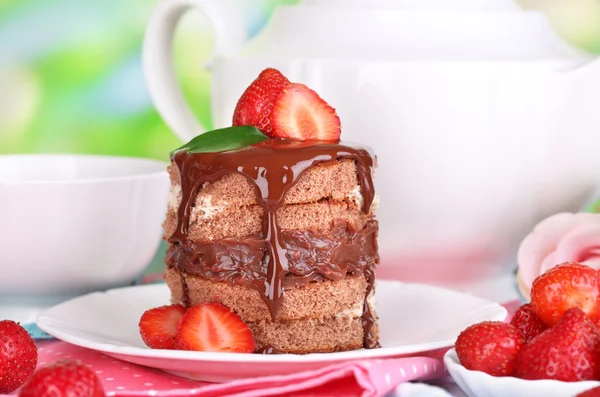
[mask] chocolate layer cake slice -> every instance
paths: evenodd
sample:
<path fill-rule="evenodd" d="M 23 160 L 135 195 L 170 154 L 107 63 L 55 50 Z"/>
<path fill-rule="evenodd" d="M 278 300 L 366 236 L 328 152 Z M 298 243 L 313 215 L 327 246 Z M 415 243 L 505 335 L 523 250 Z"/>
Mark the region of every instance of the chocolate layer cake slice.
<path fill-rule="evenodd" d="M 169 247 L 166 259 L 167 268 L 165 279 L 172 293 L 172 301 L 188 307 L 207 302 L 220 302 L 238 315 L 251 328 L 257 352 L 303 353 L 339 351 L 378 347 L 378 326 L 374 303 L 375 266 L 378 262 L 377 241 L 378 224 L 374 217 L 374 191 L 372 179 L 375 157 L 367 148 L 333 142 L 270 139 L 240 149 L 213 153 L 191 153 L 182 149 L 171 155 L 171 198 L 164 228 Z"/>

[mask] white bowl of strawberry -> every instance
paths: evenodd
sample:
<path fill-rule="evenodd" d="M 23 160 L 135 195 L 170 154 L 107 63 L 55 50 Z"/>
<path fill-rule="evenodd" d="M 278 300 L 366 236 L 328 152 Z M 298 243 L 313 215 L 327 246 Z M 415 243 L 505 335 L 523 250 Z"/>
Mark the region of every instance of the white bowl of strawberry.
<path fill-rule="evenodd" d="M 600 275 L 594 268 L 571 262 L 557 265 L 535 279 L 531 288 L 531 302 L 521 305 L 512 317 L 510 323 L 496 322 L 482 322 L 466 328 L 458 337 L 454 348 L 446 353 L 444 361 L 449 373 L 463 391 L 469 396 L 562 396 L 592 397 L 600 395 Z"/>

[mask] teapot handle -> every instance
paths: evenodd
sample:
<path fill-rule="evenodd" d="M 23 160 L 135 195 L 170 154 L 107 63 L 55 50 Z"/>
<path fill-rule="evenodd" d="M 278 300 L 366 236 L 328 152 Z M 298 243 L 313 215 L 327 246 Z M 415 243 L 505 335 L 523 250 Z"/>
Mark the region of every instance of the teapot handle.
<path fill-rule="evenodd" d="M 184 98 L 176 76 L 173 61 L 172 44 L 175 29 L 184 13 L 191 8 L 197 9 L 204 13 L 209 19 L 215 32 L 215 38 L 212 58 L 220 56 L 231 56 L 237 54 L 241 49 L 246 40 L 246 35 L 242 13 L 232 0 L 162 0 L 155 6 L 147 26 L 143 46 L 142 62 L 145 77 L 150 96 L 160 115 L 178 138 L 185 142 L 206 131 L 194 115 Z"/>

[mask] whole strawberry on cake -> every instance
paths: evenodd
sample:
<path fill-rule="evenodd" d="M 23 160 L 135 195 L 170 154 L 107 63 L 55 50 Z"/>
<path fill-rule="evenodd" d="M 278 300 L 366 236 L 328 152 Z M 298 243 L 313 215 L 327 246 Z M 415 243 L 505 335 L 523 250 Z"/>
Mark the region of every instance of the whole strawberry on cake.
<path fill-rule="evenodd" d="M 377 245 L 378 224 L 374 216 L 375 193 L 372 180 L 376 159 L 370 148 L 340 142 L 341 124 L 335 110 L 306 85 L 291 82 L 276 69 L 265 69 L 243 93 L 235 110 L 232 127 L 211 131 L 199 136 L 172 153 L 169 171 L 172 183 L 169 207 L 164 225 L 165 239 L 168 243 L 165 280 L 171 292 L 172 303 L 186 311 L 177 333 L 175 347 L 205 346 L 207 341 L 197 341 L 213 331 L 223 334 L 215 343 L 223 340 L 234 341 L 222 351 L 252 351 L 260 353 L 294 353 L 329 352 L 378 347 L 378 320 L 375 310 L 375 267 L 379 260 Z M 237 342 L 246 348 L 237 350 Z"/>

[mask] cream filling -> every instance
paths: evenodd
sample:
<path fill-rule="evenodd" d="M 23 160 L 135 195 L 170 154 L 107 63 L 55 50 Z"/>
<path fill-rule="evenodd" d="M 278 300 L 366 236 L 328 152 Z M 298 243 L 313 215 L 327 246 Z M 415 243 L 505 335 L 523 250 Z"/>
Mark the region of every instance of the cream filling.
<path fill-rule="evenodd" d="M 370 295 L 367 298 L 367 302 L 369 306 L 372 311 L 376 311 L 376 302 L 374 292 L 373 290 Z"/>
<path fill-rule="evenodd" d="M 361 193 L 361 187 L 357 185 L 350 193 L 347 198 L 349 200 L 355 202 L 358 207 L 362 207 L 363 201 L 363 197 Z"/>
<path fill-rule="evenodd" d="M 176 210 L 179 206 L 179 204 L 181 200 L 181 186 L 179 185 L 172 185 L 170 189 L 168 200 L 168 205 L 169 209 L 174 210 Z"/>
<path fill-rule="evenodd" d="M 360 302 L 352 306 L 352 307 L 337 313 L 336 317 L 346 318 L 347 317 L 354 318 L 362 316 L 364 304 L 364 302 Z"/>
<path fill-rule="evenodd" d="M 352 318 L 361 317 L 363 313 L 364 305 L 364 300 L 355 304 L 351 307 L 340 312 L 336 314 L 336 317 L 343 318 Z M 376 305 L 375 298 L 372 292 L 367 299 L 367 303 L 372 310 L 376 310 Z"/>
<path fill-rule="evenodd" d="M 347 198 L 348 199 L 353 202 L 359 207 L 362 207 L 363 203 L 363 197 L 361 193 L 361 186 L 356 186 L 350 193 Z M 375 194 L 370 210 L 371 213 L 375 213 L 379 206 L 380 201 L 379 196 Z"/>
<path fill-rule="evenodd" d="M 212 202 L 212 196 L 202 196 L 196 203 L 191 215 L 191 221 L 193 222 L 199 219 L 209 219 L 225 209 L 227 202 L 223 202 L 219 205 L 214 205 Z M 180 185 L 176 185 L 171 187 L 168 199 L 168 206 L 171 211 L 176 211 L 180 204 L 182 194 Z"/>
<path fill-rule="evenodd" d="M 228 203 L 223 201 L 221 205 L 212 205 L 212 196 L 206 196 L 197 201 L 193 211 L 191 215 L 191 221 L 193 222 L 199 219 L 210 219 L 218 213 L 224 210 Z"/>
<path fill-rule="evenodd" d="M 375 213 L 378 208 L 379 208 L 380 200 L 379 196 L 376 193 L 375 196 L 374 196 L 370 211 L 372 212 L 370 213 Z"/>
<path fill-rule="evenodd" d="M 200 200 L 195 205 L 191 215 L 191 221 L 195 221 L 199 219 L 209 219 L 225 209 L 227 202 L 222 202 L 218 205 L 212 204 L 212 196 L 202 196 Z M 180 185 L 173 185 L 170 190 L 168 200 L 168 206 L 170 211 L 176 211 L 181 201 L 181 196 L 182 194 Z M 360 186 L 357 186 L 348 194 L 347 199 L 353 202 L 358 206 L 361 207 L 363 202 L 363 198 Z M 372 213 L 376 210 L 379 204 L 379 197 L 375 195 L 371 209 Z"/>

